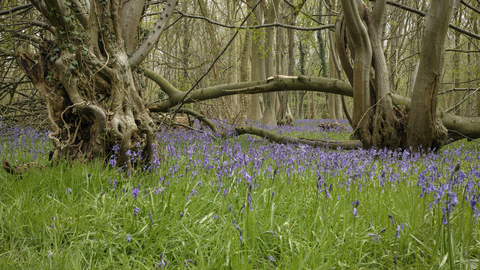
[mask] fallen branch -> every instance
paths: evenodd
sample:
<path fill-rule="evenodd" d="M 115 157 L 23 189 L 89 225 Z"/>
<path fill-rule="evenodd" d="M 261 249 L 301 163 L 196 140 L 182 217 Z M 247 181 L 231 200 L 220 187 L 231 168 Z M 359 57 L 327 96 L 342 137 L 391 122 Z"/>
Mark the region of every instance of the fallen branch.
<path fill-rule="evenodd" d="M 44 168 L 43 165 L 39 165 L 35 162 L 26 163 L 22 164 L 15 165 L 11 165 L 8 161 L 4 160 L 3 163 L 3 168 L 7 173 L 15 175 L 20 175 L 27 171 L 29 167 L 32 167 L 39 168 L 42 170 Z"/>
<path fill-rule="evenodd" d="M 267 130 L 252 126 L 240 126 L 235 128 L 236 132 L 240 135 L 245 134 L 251 134 L 256 135 L 260 137 L 265 138 L 265 137 L 271 141 L 279 143 L 303 144 L 317 147 L 321 147 L 331 149 L 339 149 L 337 148 L 346 149 L 356 149 L 362 147 L 362 143 L 358 140 L 338 141 L 317 139 L 295 138 L 288 137 L 283 135 L 276 134 Z"/>
<path fill-rule="evenodd" d="M 185 108 L 181 108 L 179 111 L 180 113 L 184 113 L 190 115 L 194 117 L 205 124 L 206 125 L 215 133 L 217 130 L 216 126 L 211 120 L 199 113 L 193 110 Z"/>

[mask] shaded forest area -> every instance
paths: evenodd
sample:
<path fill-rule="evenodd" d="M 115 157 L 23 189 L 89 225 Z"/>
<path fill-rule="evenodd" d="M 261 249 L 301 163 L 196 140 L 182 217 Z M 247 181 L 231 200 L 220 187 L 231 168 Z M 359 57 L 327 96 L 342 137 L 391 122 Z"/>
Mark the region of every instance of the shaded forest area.
<path fill-rule="evenodd" d="M 480 5 L 479 1 L 342 1 L 268 0 L 228 1 L 62 0 L 0 1 L 0 62 L 0 112 L 4 121 L 22 125 L 44 125 L 54 132 L 50 136 L 54 142 L 54 158 L 73 158 L 103 156 L 116 144 L 120 144 L 120 154 L 140 144 L 151 160 L 156 149 L 154 138 L 159 122 L 166 123 L 165 118 L 183 113 L 202 120 L 214 130 L 216 125 L 206 119 L 224 120 L 234 125 L 244 125 L 248 119 L 270 125 L 291 123 L 292 119 L 311 118 L 348 119 L 354 129 L 354 137 L 362 141 L 364 147 L 385 147 L 393 149 L 410 147 L 441 148 L 447 140 L 480 138 L 480 98 L 479 89 L 480 69 L 479 28 Z M 442 27 L 444 34 L 429 33 Z M 420 140 L 415 132 L 427 135 Z M 413 96 L 412 113 L 409 101 Z"/>

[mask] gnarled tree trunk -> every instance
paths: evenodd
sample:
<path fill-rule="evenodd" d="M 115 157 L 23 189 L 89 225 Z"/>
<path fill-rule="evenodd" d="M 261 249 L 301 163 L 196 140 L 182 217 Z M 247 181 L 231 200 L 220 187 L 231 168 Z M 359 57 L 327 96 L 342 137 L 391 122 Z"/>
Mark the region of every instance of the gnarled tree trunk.
<path fill-rule="evenodd" d="M 155 161 L 157 146 L 154 123 L 140 95 L 141 90 L 135 82 L 136 69 L 150 52 L 157 41 L 175 7 L 177 0 L 167 0 L 164 10 L 143 43 L 136 49 L 132 39 L 136 34 L 144 0 L 131 0 L 126 2 L 119 0 L 90 0 L 90 9 L 85 11 L 79 1 L 53 0 L 31 0 L 32 4 L 38 9 L 52 26 L 51 30 L 55 36 L 54 40 L 45 40 L 40 49 L 40 56 L 37 62 L 25 52 L 19 52 L 19 61 L 25 72 L 42 95 L 47 98 L 48 115 L 53 127 L 53 133 L 48 136 L 54 141 L 53 160 L 63 159 L 88 160 L 96 158 L 105 159 L 114 146 L 118 145 L 118 164 L 130 166 L 133 162 L 137 162 L 130 153 L 134 151 L 143 157 L 142 162 Z"/>
<path fill-rule="evenodd" d="M 413 97 L 412 110 L 409 117 L 401 113 L 402 108 L 393 107 L 389 85 L 388 71 L 382 47 L 382 21 L 385 8 L 386 0 L 377 0 L 372 13 L 360 0 L 353 1 L 342 0 L 344 14 L 338 17 L 336 28 L 336 46 L 342 65 L 353 88 L 354 106 L 352 124 L 356 136 L 362 140 L 363 147 L 368 148 L 373 147 L 394 149 L 412 147 L 416 150 L 420 147 L 426 149 L 440 148 L 445 140 L 446 130 L 436 115 L 436 96 L 438 91 L 446 33 L 452 13 L 456 4 L 448 0 L 442 0 L 432 1 L 431 5 L 435 8 L 428 14 L 422 51 L 420 57 L 419 71 L 416 77 Z M 354 61 L 354 67 L 350 65 L 349 55 L 348 50 Z M 371 73 L 371 67 L 375 71 L 373 77 Z"/>

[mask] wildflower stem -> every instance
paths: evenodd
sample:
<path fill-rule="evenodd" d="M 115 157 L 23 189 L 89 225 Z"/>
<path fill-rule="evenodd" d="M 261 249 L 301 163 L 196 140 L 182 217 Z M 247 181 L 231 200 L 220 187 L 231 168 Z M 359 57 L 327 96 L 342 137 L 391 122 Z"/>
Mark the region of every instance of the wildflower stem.
<path fill-rule="evenodd" d="M 437 253 L 437 252 L 439 245 L 441 232 L 442 226 L 442 216 L 440 207 L 438 207 L 438 221 L 437 238 L 435 244 L 435 246 L 433 250 L 432 259 L 430 263 L 431 266 L 433 267 L 435 264 Z"/>
<path fill-rule="evenodd" d="M 449 250 L 449 259 L 450 269 L 454 269 L 453 267 L 455 255 L 454 257 L 454 242 L 452 233 L 451 228 L 450 219 L 450 215 L 447 211 L 447 219 L 448 225 L 447 223 L 448 229 L 447 227 L 448 232 L 449 244 L 448 248 Z"/>

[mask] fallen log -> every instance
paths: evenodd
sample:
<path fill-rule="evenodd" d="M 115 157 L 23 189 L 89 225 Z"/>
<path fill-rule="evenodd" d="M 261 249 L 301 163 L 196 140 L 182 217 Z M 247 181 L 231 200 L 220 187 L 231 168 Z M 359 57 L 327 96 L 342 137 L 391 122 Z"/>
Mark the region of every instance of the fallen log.
<path fill-rule="evenodd" d="M 316 147 L 321 147 L 331 149 L 339 149 L 337 148 L 346 149 L 357 149 L 362 147 L 361 141 L 357 140 L 350 140 L 340 141 L 330 140 L 314 139 L 298 138 L 294 138 L 282 135 L 277 134 L 267 130 L 252 126 L 239 126 L 235 128 L 236 132 L 240 135 L 245 134 L 250 134 L 269 139 L 271 141 L 278 143 L 282 143 L 301 144 L 310 145 Z"/>

